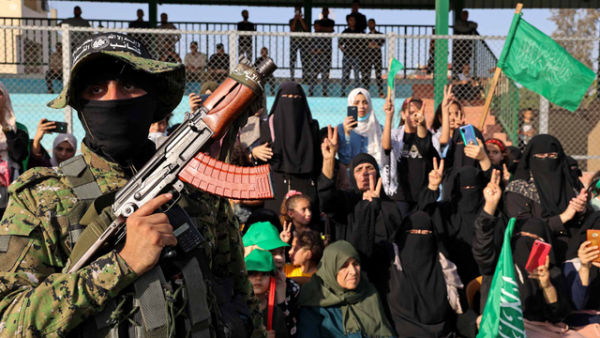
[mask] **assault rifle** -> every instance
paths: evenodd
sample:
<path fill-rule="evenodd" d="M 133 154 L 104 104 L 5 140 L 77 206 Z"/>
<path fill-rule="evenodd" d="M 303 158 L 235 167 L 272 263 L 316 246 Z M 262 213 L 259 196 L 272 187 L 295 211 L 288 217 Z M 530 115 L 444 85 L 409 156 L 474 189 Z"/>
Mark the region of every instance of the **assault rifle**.
<path fill-rule="evenodd" d="M 203 190 L 220 196 L 237 199 L 267 199 L 273 196 L 268 166 L 250 168 L 233 166 L 216 160 L 202 153 L 212 142 L 220 140 L 230 126 L 264 90 L 263 79 L 271 74 L 277 67 L 271 59 L 267 59 L 255 68 L 248 62 L 242 61 L 222 84 L 203 102 L 202 106 L 184 121 L 157 150 L 155 154 L 116 195 L 112 210 L 116 218 L 78 260 L 72 263 L 69 273 L 79 270 L 96 252 L 101 246 L 116 235 L 124 232 L 125 223 L 123 219 L 128 217 L 143 205 L 162 193 L 173 192 L 175 197 L 184 187 L 184 182 Z"/>

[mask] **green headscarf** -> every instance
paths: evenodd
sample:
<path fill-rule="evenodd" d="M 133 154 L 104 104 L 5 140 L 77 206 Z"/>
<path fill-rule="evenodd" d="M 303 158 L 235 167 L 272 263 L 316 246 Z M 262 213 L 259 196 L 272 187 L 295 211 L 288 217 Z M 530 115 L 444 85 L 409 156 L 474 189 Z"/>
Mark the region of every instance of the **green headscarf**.
<path fill-rule="evenodd" d="M 337 273 L 350 257 L 359 260 L 359 254 L 348 241 L 336 241 L 325 248 L 324 252 L 317 271 L 307 283 L 302 287 L 299 297 L 299 304 L 303 306 L 326 307 L 341 307 L 343 326 L 346 334 L 359 332 L 364 335 L 371 337 L 390 337 L 395 335 L 385 315 L 383 307 L 376 290 L 362 273 L 358 287 L 353 290 L 344 289 L 337 282 Z"/>

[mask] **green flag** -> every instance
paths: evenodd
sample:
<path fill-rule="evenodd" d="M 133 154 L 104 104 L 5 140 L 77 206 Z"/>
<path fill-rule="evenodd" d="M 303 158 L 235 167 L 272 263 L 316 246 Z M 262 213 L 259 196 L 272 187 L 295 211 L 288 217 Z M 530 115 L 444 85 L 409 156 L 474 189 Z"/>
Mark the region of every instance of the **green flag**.
<path fill-rule="evenodd" d="M 492 282 L 491 287 L 484 310 L 482 319 L 477 337 L 526 337 L 524 326 L 518 285 L 516 281 L 511 248 L 511 240 L 515 222 L 515 218 L 511 218 L 504 235 L 504 239 L 501 251 Z"/>
<path fill-rule="evenodd" d="M 520 13 L 514 16 L 504 47 L 497 65 L 507 76 L 529 89 L 543 96 L 553 103 L 571 111 L 576 110 L 595 77 L 595 73 L 573 57 L 562 47 L 551 38 L 543 33 L 523 19 Z"/>
<path fill-rule="evenodd" d="M 397 72 L 404 68 L 404 67 L 401 62 L 394 58 L 393 57 L 390 66 L 388 70 L 388 79 L 387 77 L 388 83 L 388 87 L 392 89 L 393 91 L 395 83 L 394 82 L 395 76 Z"/>

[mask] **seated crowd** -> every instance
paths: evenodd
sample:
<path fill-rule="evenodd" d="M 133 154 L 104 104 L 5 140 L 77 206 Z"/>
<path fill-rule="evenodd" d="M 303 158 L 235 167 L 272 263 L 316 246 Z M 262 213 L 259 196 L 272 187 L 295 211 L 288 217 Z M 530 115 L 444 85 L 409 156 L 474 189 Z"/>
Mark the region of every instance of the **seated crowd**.
<path fill-rule="evenodd" d="M 523 152 L 496 139 L 487 139 L 475 128 L 476 141 L 465 143 L 459 128 L 464 125 L 464 113 L 450 86 L 446 90 L 429 129 L 424 116 L 425 103 L 417 98 L 408 98 L 400 109 L 401 125 L 392 125 L 395 109 L 390 100 L 384 105 L 385 120 L 383 125 L 377 120 L 368 90 L 357 88 L 348 94 L 348 106 L 357 106 L 357 118 L 347 117 L 338 126 L 321 128 L 313 118 L 302 86 L 294 82 L 281 83 L 270 113 L 260 109 L 241 129 L 229 161 L 241 166 L 270 165 L 275 198 L 271 200 L 231 201 L 240 224 L 248 274 L 270 336 L 281 337 L 475 337 L 486 302 L 509 217 L 517 219 L 511 245 L 526 331 L 528 336 L 598 336 L 600 327 L 600 304 L 599 247 L 587 240 L 586 231 L 600 229 L 600 173 L 595 174 L 586 189 L 580 180 L 581 172 L 564 151 L 558 139 L 550 135 L 537 135 L 528 142 Z M 32 141 L 19 133 L 8 93 L 0 82 L 2 163 L 13 175 L 0 185 L 4 190 L 19 171 L 34 166 L 55 166 L 73 156 L 78 146 L 72 134 L 57 134 L 50 156 L 41 145 L 42 136 L 55 129 L 57 123 L 42 119 Z M 544 265 L 527 270 L 528 256 L 537 240 L 552 245 Z M 149 137 L 159 145 L 169 132 L 168 117 L 150 126 Z M 196 109 L 216 85 L 190 97 L 191 112 Z M 480 285 L 479 292 L 471 292 L 474 285 Z"/>

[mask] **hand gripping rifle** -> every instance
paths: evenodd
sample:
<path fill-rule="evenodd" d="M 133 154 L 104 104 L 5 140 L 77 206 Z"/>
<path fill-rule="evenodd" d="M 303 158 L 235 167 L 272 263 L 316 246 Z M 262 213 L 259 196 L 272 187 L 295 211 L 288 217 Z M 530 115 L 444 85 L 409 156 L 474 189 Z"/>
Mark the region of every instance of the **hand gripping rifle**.
<path fill-rule="evenodd" d="M 123 220 L 149 201 L 162 193 L 169 192 L 179 193 L 184 187 L 184 182 L 204 191 L 224 197 L 238 199 L 267 199 L 273 196 L 268 166 L 249 168 L 233 166 L 216 160 L 202 153 L 212 142 L 217 141 L 225 134 L 230 126 L 263 91 L 263 80 L 277 68 L 271 59 L 267 59 L 255 69 L 247 62 L 240 63 L 223 83 L 204 101 L 202 106 L 181 124 L 158 149 L 155 154 L 127 184 L 117 192 L 112 210 L 116 218 L 87 250 L 69 269 L 69 273 L 79 270 L 107 240 L 124 231 L 125 224 Z"/>

